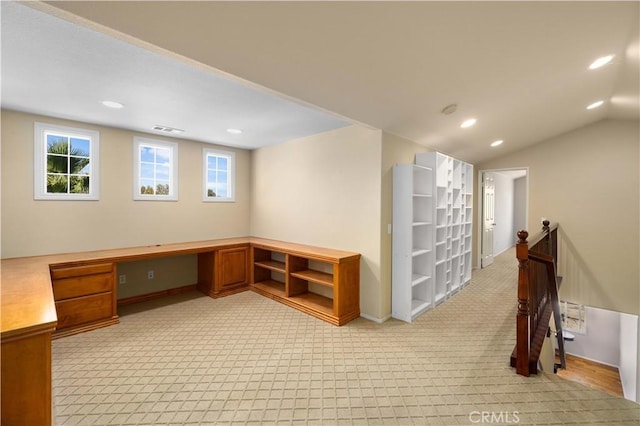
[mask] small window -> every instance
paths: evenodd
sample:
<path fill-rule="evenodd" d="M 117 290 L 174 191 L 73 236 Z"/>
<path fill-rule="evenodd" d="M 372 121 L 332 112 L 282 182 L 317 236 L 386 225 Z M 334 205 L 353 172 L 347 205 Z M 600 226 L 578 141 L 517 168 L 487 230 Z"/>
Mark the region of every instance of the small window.
<path fill-rule="evenodd" d="M 584 305 L 574 303 L 565 301 L 560 301 L 560 305 L 563 330 L 585 334 L 586 332 L 586 310 Z"/>
<path fill-rule="evenodd" d="M 134 200 L 155 200 L 176 201 L 178 197 L 177 176 L 178 147 L 176 143 L 155 140 L 136 137 L 134 141 L 134 179 L 133 196 Z"/>
<path fill-rule="evenodd" d="M 203 187 L 203 201 L 210 202 L 235 202 L 235 153 L 231 152 L 205 148 L 203 151 L 203 174 L 204 178 Z"/>
<path fill-rule="evenodd" d="M 99 132 L 95 131 L 36 122 L 34 126 L 34 200 L 99 200 Z"/>

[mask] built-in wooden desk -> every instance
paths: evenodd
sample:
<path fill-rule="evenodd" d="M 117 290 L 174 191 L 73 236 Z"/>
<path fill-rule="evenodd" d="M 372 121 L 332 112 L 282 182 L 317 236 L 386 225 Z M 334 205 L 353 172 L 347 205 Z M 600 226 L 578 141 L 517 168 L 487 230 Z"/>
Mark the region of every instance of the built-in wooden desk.
<path fill-rule="evenodd" d="M 41 258 L 21 258 L 1 261 L 1 368 L 0 374 L 1 386 L 1 425 L 51 425 L 51 336 L 57 324 L 57 319 L 48 264 Z"/>
<path fill-rule="evenodd" d="M 116 263 L 171 256 L 198 254 L 198 289 L 214 298 L 250 289 L 336 325 L 341 325 L 359 316 L 359 254 L 355 253 L 258 238 L 244 237 L 203 241 L 8 259 L 1 260 L 1 425 L 51 425 L 51 335 L 62 336 L 118 323 L 115 271 Z M 332 289 L 333 297 L 320 296 L 309 291 L 309 283 Z"/>

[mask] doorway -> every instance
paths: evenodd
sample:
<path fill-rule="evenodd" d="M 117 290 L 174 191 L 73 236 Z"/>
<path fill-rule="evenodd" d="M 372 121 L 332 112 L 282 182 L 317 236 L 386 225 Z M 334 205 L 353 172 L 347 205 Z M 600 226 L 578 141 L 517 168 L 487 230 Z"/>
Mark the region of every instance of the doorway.
<path fill-rule="evenodd" d="M 521 229 L 526 229 L 528 221 L 528 169 L 506 169 L 484 170 L 479 171 L 479 209 L 478 234 L 479 256 L 478 263 L 482 269 L 492 264 L 493 258 L 513 246 L 517 241 L 516 232 Z"/>

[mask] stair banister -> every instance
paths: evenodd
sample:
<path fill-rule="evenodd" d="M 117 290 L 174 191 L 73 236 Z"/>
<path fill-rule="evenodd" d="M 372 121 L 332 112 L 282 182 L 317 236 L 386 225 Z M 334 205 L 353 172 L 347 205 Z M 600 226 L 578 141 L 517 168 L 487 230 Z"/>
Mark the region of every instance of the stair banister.
<path fill-rule="evenodd" d="M 516 368 L 517 373 L 526 376 L 537 373 L 537 365 L 544 339 L 548 335 L 550 318 L 552 313 L 554 317 L 561 362 L 559 366 L 565 369 L 565 356 L 559 302 L 557 289 L 559 280 L 556 273 L 557 251 L 557 224 L 550 226 L 550 221 L 544 220 L 542 232 L 528 241 L 529 234 L 525 229 L 517 232 L 516 256 L 518 263 L 517 311 L 516 318 L 516 346 L 511 357 L 511 365 Z"/>
<path fill-rule="evenodd" d="M 528 231 L 522 230 L 517 233 L 519 239 L 516 246 L 516 256 L 518 260 L 518 283 L 517 296 L 518 300 L 516 324 L 517 328 L 516 357 L 516 372 L 521 375 L 529 376 L 530 329 L 530 314 L 529 301 L 530 297 L 529 290 L 529 269 L 528 246 Z"/>

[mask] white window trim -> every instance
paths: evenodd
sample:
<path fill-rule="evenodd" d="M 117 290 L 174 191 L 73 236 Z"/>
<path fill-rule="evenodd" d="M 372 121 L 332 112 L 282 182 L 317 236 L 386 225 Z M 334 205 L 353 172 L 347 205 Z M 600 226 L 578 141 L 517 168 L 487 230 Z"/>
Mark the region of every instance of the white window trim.
<path fill-rule="evenodd" d="M 160 140 L 141 137 L 134 137 L 133 150 L 133 199 L 139 201 L 143 200 L 152 201 L 178 201 L 178 145 L 177 143 Z M 151 145 L 170 149 L 170 165 L 169 175 L 170 189 L 168 195 L 156 195 L 140 194 L 140 145 Z"/>
<path fill-rule="evenodd" d="M 69 201 L 90 200 L 99 200 L 100 185 L 99 182 L 100 175 L 99 162 L 99 132 L 94 130 L 89 130 L 39 122 L 34 122 L 34 200 L 62 200 Z M 89 194 L 47 193 L 47 151 L 45 133 L 48 131 L 58 132 L 74 137 L 89 138 L 90 142 L 90 157 Z"/>
<path fill-rule="evenodd" d="M 235 173 L 236 165 L 236 157 L 235 152 L 211 148 L 203 148 L 203 173 L 202 198 L 203 202 L 236 202 L 236 197 Z M 223 156 L 228 157 L 228 183 L 230 190 L 229 189 L 230 197 L 209 197 L 207 194 L 207 159 L 208 155 Z"/>
<path fill-rule="evenodd" d="M 561 315 L 563 316 L 562 321 L 563 330 L 578 334 L 582 334 L 583 335 L 587 333 L 587 311 L 588 307 L 579 303 L 564 301 L 560 300 L 560 307 Z M 578 319 L 578 328 L 572 327 L 567 325 L 568 321 L 567 317 L 568 313 L 568 304 L 574 305 L 574 309 L 577 309 L 583 313 L 583 319 Z"/>

